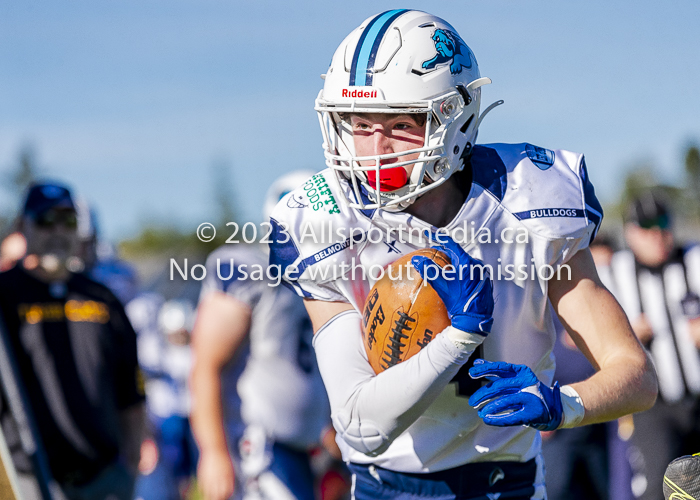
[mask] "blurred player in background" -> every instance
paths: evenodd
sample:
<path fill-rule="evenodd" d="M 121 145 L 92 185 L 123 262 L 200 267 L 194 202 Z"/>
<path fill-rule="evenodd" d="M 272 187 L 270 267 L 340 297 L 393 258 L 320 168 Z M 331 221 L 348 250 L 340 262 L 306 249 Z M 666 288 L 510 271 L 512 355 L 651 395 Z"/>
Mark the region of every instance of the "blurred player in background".
<path fill-rule="evenodd" d="M 311 323 L 300 299 L 291 291 L 264 278 L 267 264 L 263 251 L 255 245 L 225 245 L 207 258 L 207 276 L 203 284 L 193 336 L 194 365 L 191 377 L 191 388 L 193 400 L 192 425 L 201 453 L 197 476 L 199 486 L 208 500 L 225 500 L 236 492 L 236 498 L 282 500 L 314 500 L 314 489 L 309 450 L 320 442 L 323 430 L 329 423 L 329 407 L 311 345 L 312 335 Z M 265 208 L 269 207 L 308 178 L 312 173 L 296 172 L 280 179 L 270 187 Z M 263 272 L 254 275 L 256 267 Z"/>
<path fill-rule="evenodd" d="M 146 400 L 152 437 L 142 445 L 141 473 L 136 488 L 136 498 L 142 500 L 177 500 L 185 496 L 195 472 L 197 453 L 189 422 L 190 402 L 188 379 L 191 368 L 190 334 L 194 321 L 194 308 L 192 303 L 184 299 L 164 301 L 160 294 L 153 292 L 141 293 L 127 305 L 126 310 L 137 332 L 139 363 L 146 378 Z"/>
<path fill-rule="evenodd" d="M 126 307 L 126 312 L 137 334 L 139 364 L 145 377 L 146 408 L 149 425 L 148 438 L 142 443 L 138 477 L 135 489 L 136 498 L 142 500 L 176 500 L 182 497 L 189 484 L 197 454 L 189 425 L 189 394 L 187 382 L 191 364 L 189 337 L 194 316 L 193 305 L 186 300 L 164 302 L 163 296 L 155 292 L 138 293 L 138 281 L 135 269 L 128 263 L 117 256 L 113 246 L 99 237 L 99 226 L 96 210 L 80 197 L 75 202 L 78 219 L 77 233 L 80 244 L 79 254 L 84 271 L 94 280 L 108 287 Z"/>
<path fill-rule="evenodd" d="M 633 328 L 640 341 L 649 349 L 658 373 L 660 397 L 652 409 L 634 416 L 634 430 L 630 441 L 640 455 L 632 482 L 632 489 L 636 496 L 645 500 L 661 498 L 664 471 L 669 462 L 680 455 L 689 454 L 700 449 L 700 285 L 700 246 L 676 244 L 672 230 L 672 214 L 667 203 L 659 193 L 647 192 L 630 203 L 625 214 L 624 236 L 629 249 L 616 253 L 612 260 L 612 268 L 618 299 L 629 317 Z"/>
<path fill-rule="evenodd" d="M 599 282 L 588 247 L 603 216 L 581 154 L 523 144 L 474 145 L 480 121 L 480 87 L 491 81 L 481 77 L 473 54 L 451 25 L 435 16 L 412 10 L 393 10 L 371 17 L 344 39 L 334 55 L 316 104 L 323 135 L 327 168 L 281 200 L 273 212 L 270 261 L 304 299 L 315 329 L 314 345 L 343 455 L 353 473 L 353 496 L 359 500 L 390 498 L 480 499 L 484 498 L 545 499 L 539 430 L 552 430 L 600 422 L 651 407 L 657 393 L 653 370 L 618 304 Z M 378 374 L 369 365 L 361 327 L 389 317 L 363 317 L 363 306 L 375 279 L 355 266 L 383 267 L 405 254 L 430 245 L 421 233 L 445 229 L 432 238 L 460 272 L 440 273 L 435 263 L 416 255 L 411 263 L 435 289 L 447 308 L 452 325 L 433 337 L 417 355 Z M 598 372 L 585 381 L 562 387 L 552 383 L 555 313 Z M 525 277 L 503 277 L 504 266 L 525 266 Z M 554 268 L 566 263 L 572 274 L 540 274 L 546 264 Z M 345 230 L 319 239 L 306 237 L 310 227 L 327 235 L 330 226 Z M 492 269 L 472 274 L 483 262 Z M 450 230 L 460 244 L 445 234 Z"/>
<path fill-rule="evenodd" d="M 0 274 L 0 304 L 20 372 L 48 458 L 51 473 L 69 499 L 131 500 L 144 424 L 143 393 L 139 383 L 135 334 L 120 303 L 108 289 L 80 273 L 78 223 L 74 198 L 66 187 L 53 183 L 32 185 L 27 194 L 19 227 L 26 240 L 26 257 L 9 270 Z M 4 401 L 0 405 L 2 425 L 18 471 L 24 496 L 29 499 L 40 497 L 26 456 L 21 448 L 17 429 Z"/>
<path fill-rule="evenodd" d="M 92 279 L 107 286 L 119 299 L 124 306 L 138 294 L 138 281 L 135 269 L 127 262 L 118 258 L 114 246 L 100 238 L 99 227 L 96 210 L 88 204 L 86 200 L 79 197 L 76 201 L 76 209 L 78 216 L 78 224 L 77 233 L 80 240 L 80 254 L 85 270 Z"/>

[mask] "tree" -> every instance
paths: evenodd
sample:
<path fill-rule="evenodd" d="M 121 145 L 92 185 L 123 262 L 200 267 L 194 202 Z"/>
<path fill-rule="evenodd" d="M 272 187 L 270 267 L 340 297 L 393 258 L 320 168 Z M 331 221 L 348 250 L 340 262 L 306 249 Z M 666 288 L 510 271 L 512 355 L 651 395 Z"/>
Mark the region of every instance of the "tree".
<path fill-rule="evenodd" d="M 212 165 L 211 170 L 213 183 L 213 189 L 215 208 L 219 221 L 218 226 L 225 227 L 226 223 L 235 221 L 235 212 L 233 200 L 231 166 L 230 162 L 223 158 L 215 161 Z"/>
<path fill-rule="evenodd" d="M 625 206 L 645 192 L 648 191 L 658 185 L 658 182 L 656 176 L 650 167 L 643 167 L 630 171 L 625 178 L 621 202 L 623 206 Z"/>
<path fill-rule="evenodd" d="M 693 145 L 688 147 L 685 156 L 685 169 L 687 180 L 685 188 L 686 193 L 686 197 L 692 210 L 692 215 L 696 220 L 700 220 L 700 150 L 697 146 Z"/>
<path fill-rule="evenodd" d="M 18 162 L 15 170 L 11 175 L 11 182 L 17 193 L 24 193 L 31 183 L 32 183 L 36 180 L 37 174 L 36 157 L 34 148 L 29 144 L 24 144 L 19 151 Z"/>
<path fill-rule="evenodd" d="M 123 240 L 119 244 L 120 254 L 131 260 L 137 260 L 147 257 L 167 255 L 171 257 L 178 255 L 192 256 L 203 260 L 206 255 L 219 246 L 225 244 L 226 239 L 231 233 L 225 224 L 229 222 L 235 222 L 235 207 L 231 178 L 231 163 L 225 159 L 218 159 L 212 163 L 211 167 L 213 204 L 212 208 L 217 217 L 208 220 L 215 220 L 214 225 L 218 231 L 214 240 L 207 242 L 200 241 L 196 236 L 193 229 L 189 227 L 185 228 L 154 221 L 143 224 L 138 234 L 132 238 Z"/>
<path fill-rule="evenodd" d="M 14 216 L 18 211 L 17 207 L 22 202 L 22 197 L 31 183 L 35 181 L 39 170 L 37 166 L 35 149 L 31 144 L 27 143 L 20 147 L 17 159 L 17 163 L 11 167 L 9 174 L 3 179 L 2 186 L 5 190 L 9 192 L 11 201 L 8 206 L 0 207 L 0 236 L 2 236 L 10 230 L 11 223 Z"/>
<path fill-rule="evenodd" d="M 627 206 L 634 200 L 638 198 L 646 192 L 653 191 L 662 195 L 674 205 L 677 205 L 676 201 L 683 195 L 682 189 L 671 185 L 660 183 L 655 175 L 653 166 L 647 165 L 640 165 L 628 172 L 625 178 L 623 190 L 620 196 L 619 203 L 613 210 L 619 216 L 624 216 Z"/>

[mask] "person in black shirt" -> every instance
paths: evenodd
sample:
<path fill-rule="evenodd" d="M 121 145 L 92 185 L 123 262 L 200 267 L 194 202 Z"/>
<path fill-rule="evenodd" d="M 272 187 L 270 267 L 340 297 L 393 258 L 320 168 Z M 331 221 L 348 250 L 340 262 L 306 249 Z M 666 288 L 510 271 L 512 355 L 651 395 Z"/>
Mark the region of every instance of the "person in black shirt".
<path fill-rule="evenodd" d="M 18 367 L 48 460 L 51 473 L 69 500 L 131 499 L 143 427 L 143 394 L 138 370 L 135 334 L 120 303 L 108 289 L 80 273 L 81 263 L 76 256 L 78 247 L 76 210 L 68 188 L 54 184 L 38 184 L 29 189 L 20 226 L 27 242 L 27 256 L 11 269 L 0 274 L 0 308 Z M 22 450 L 16 428 L 3 394 L 0 400 L 0 420 L 15 462 L 26 498 L 33 498 L 30 462 Z"/>

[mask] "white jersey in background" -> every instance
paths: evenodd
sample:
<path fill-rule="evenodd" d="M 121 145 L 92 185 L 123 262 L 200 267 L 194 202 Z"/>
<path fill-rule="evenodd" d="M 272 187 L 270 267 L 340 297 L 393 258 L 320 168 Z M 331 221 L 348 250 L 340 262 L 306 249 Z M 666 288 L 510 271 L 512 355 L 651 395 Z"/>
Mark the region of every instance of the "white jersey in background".
<path fill-rule="evenodd" d="M 301 299 L 284 286 L 269 286 L 271 281 L 263 280 L 267 263 L 266 256 L 258 246 L 230 244 L 215 251 L 206 259 L 207 274 L 202 286 L 202 296 L 214 290 L 223 292 L 248 305 L 252 311 L 248 353 L 236 357 L 222 376 L 224 405 L 227 410 L 227 419 L 236 419 L 237 402 L 240 397 L 240 415 L 244 424 L 261 426 L 269 438 L 303 450 L 318 443 L 323 429 L 329 422 L 330 409 L 311 344 L 313 334 L 311 324 Z M 225 428 L 230 429 L 236 423 L 228 421 Z"/>
<path fill-rule="evenodd" d="M 546 386 L 552 383 L 555 362 L 551 353 L 556 337 L 551 308 L 547 296 L 547 282 L 536 274 L 562 266 L 579 250 L 589 246 L 603 215 L 588 178 L 583 155 L 561 150 L 553 151 L 526 144 L 492 144 L 475 146 L 471 159 L 473 175 L 470 193 L 456 218 L 444 228 L 470 255 L 492 266 L 495 304 L 493 330 L 472 357 L 528 365 Z M 344 196 L 354 197 L 347 182 L 326 169 L 281 200 L 272 215 L 272 227 L 270 264 L 279 266 L 299 295 L 316 300 L 349 302 L 359 314 L 381 268 L 415 249 L 430 246 L 426 239 L 419 243 L 417 234 L 430 226 L 407 213 L 347 208 Z M 494 461 L 527 461 L 537 456 L 541 446 L 538 432 L 530 427 L 491 427 L 483 423 L 468 402 L 468 396 L 481 385 L 468 377 L 469 361 L 426 411 L 381 454 L 375 457 L 365 455 L 338 439 L 346 462 L 371 463 L 395 471 L 421 473 L 439 471 L 471 462 Z M 357 352 L 348 354 L 366 359 L 362 338 L 357 338 Z M 354 266 L 362 265 L 375 279 L 366 276 Z"/>
<path fill-rule="evenodd" d="M 166 334 L 158 324 L 158 317 L 165 301 L 160 294 L 153 292 L 145 292 L 138 295 L 125 306 L 125 311 L 137 334 L 138 361 L 145 378 L 146 403 L 149 411 L 153 416 L 164 419 L 174 415 L 187 418 L 191 407 L 191 400 L 188 385 L 188 378 L 191 367 L 191 351 L 189 345 L 175 345 L 168 342 Z"/>

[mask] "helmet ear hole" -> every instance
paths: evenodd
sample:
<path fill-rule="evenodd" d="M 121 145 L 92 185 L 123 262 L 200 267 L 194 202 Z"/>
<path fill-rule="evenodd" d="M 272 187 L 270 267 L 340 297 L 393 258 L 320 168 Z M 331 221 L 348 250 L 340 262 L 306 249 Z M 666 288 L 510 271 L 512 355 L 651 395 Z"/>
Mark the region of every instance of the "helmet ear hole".
<path fill-rule="evenodd" d="M 474 114 L 472 114 L 467 120 L 460 128 L 460 132 L 464 134 L 468 129 L 470 125 L 473 120 L 474 116 Z"/>

